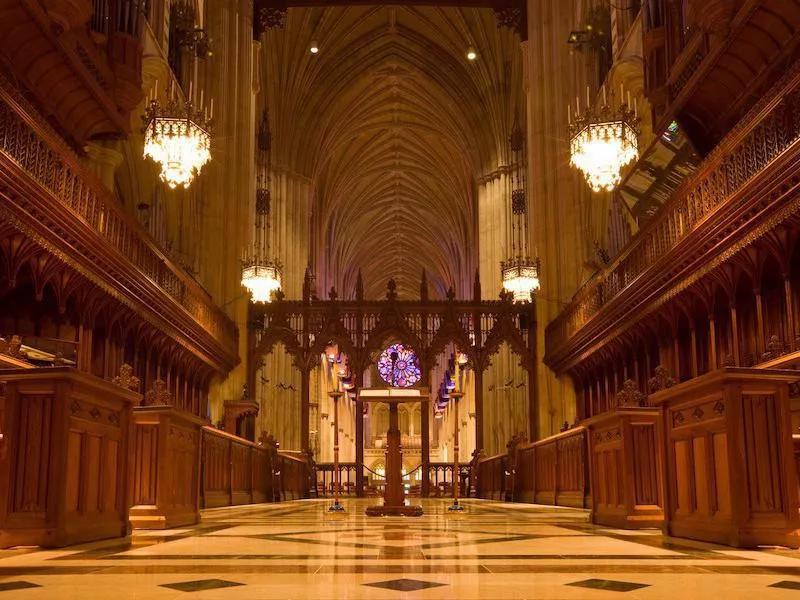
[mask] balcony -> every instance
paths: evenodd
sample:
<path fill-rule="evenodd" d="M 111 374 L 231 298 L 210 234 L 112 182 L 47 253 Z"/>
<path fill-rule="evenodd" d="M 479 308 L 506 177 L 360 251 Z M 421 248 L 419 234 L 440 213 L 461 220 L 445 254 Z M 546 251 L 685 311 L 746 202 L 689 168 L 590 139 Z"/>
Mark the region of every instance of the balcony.
<path fill-rule="evenodd" d="M 657 308 L 797 211 L 799 203 L 794 188 L 800 176 L 800 65 L 798 62 L 759 102 L 677 190 L 663 207 L 631 241 L 615 260 L 586 283 L 564 310 L 547 328 L 545 362 L 560 374 L 567 371 Z"/>
<path fill-rule="evenodd" d="M 0 59 L 12 74 L 32 95 L 45 114 L 51 115 L 61 134 L 79 148 L 93 138 L 124 135 L 130 132 L 130 113 L 141 100 L 141 49 L 139 34 L 143 17 L 144 0 L 0 0 Z"/>
<path fill-rule="evenodd" d="M 681 8 L 675 3 L 651 2 L 644 37 L 647 94 L 654 108 L 654 131 L 664 131 L 673 119 L 679 122 L 701 154 L 706 155 L 754 104 L 782 75 L 787 65 L 800 55 L 800 3 L 796 0 L 714 0 L 706 2 L 689 2 L 688 15 L 680 15 Z"/>
<path fill-rule="evenodd" d="M 18 230 L 113 297 L 119 300 L 216 369 L 231 369 L 238 361 L 238 333 L 234 324 L 214 303 L 206 291 L 160 250 L 146 231 L 132 216 L 128 215 L 99 181 L 81 165 L 77 156 L 16 89 L 12 83 L 0 76 L 0 219 Z"/>

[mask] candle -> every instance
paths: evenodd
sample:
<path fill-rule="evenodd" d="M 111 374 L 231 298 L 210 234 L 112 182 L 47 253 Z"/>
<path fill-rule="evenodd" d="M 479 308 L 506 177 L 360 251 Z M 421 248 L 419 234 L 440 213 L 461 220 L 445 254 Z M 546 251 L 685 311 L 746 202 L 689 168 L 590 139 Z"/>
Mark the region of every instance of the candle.
<path fill-rule="evenodd" d="M 571 107 L 568 103 L 567 109 L 568 107 L 568 124 L 571 124 Z"/>
<path fill-rule="evenodd" d="M 589 107 L 591 107 L 590 93 L 590 89 L 588 85 L 586 87 L 587 111 Z"/>
<path fill-rule="evenodd" d="M 631 107 L 631 105 L 630 91 L 627 92 L 627 93 L 627 104 L 629 111 Z"/>
<path fill-rule="evenodd" d="M 209 119 L 213 119 L 213 97 L 210 101 L 210 108 L 209 115 Z"/>
<path fill-rule="evenodd" d="M 202 107 L 203 105 L 204 90 L 201 89 L 200 92 L 200 99 L 199 106 Z"/>
<path fill-rule="evenodd" d="M 638 118 L 638 103 L 636 98 L 634 98 L 634 114 L 635 118 Z"/>

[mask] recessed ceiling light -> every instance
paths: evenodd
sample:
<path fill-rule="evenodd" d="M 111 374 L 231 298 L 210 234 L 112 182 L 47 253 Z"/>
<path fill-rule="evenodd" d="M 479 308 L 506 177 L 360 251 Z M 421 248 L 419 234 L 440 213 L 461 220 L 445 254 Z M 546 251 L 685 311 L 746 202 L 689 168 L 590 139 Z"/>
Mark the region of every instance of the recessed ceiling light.
<path fill-rule="evenodd" d="M 310 48 L 310 52 L 313 54 L 317 54 L 319 51 L 319 47 L 317 42 L 316 41 L 312 41 Z"/>
<path fill-rule="evenodd" d="M 467 51 L 466 57 L 467 55 L 468 60 L 472 61 L 476 60 L 477 56 L 477 53 L 473 47 L 470 47 Z"/>

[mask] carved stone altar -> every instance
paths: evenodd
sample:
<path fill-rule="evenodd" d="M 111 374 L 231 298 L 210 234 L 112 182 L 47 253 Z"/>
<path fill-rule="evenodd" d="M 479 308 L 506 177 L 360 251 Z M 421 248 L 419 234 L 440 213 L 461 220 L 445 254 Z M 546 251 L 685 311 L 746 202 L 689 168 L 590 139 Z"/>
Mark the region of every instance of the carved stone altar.
<path fill-rule="evenodd" d="M 398 404 L 408 402 L 420 402 L 427 399 L 429 395 L 428 390 L 417 388 L 366 388 L 359 391 L 358 402 L 372 402 L 387 403 L 389 407 L 389 428 L 387 435 L 385 466 L 386 484 L 383 505 L 370 506 L 366 510 L 367 516 L 422 516 L 422 506 L 406 505 L 402 479 L 402 452 L 398 413 Z"/>

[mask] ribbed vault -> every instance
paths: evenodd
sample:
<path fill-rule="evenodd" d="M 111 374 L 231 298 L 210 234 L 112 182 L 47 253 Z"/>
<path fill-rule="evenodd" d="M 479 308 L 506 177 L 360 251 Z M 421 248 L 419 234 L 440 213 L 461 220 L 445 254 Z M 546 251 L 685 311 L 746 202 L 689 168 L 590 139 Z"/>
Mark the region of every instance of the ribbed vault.
<path fill-rule="evenodd" d="M 312 262 L 322 292 L 333 284 L 345 298 L 352 295 L 358 271 L 362 270 L 366 297 L 382 297 L 388 277 L 395 277 L 401 297 L 416 297 L 421 271 L 427 271 L 431 294 L 441 297 L 452 284 L 460 295 L 468 295 L 478 256 L 476 179 L 506 163 L 507 139 L 515 117 L 523 120 L 521 57 L 518 37 L 509 29 L 499 28 L 491 10 L 424 7 L 363 7 L 290 9 L 285 29 L 269 31 L 263 38 L 264 82 L 272 117 L 274 157 L 280 165 L 313 181 Z M 464 54 L 470 45 L 479 52 L 479 59 L 469 63 Z M 308 52 L 313 39 L 320 44 L 319 55 Z"/>

